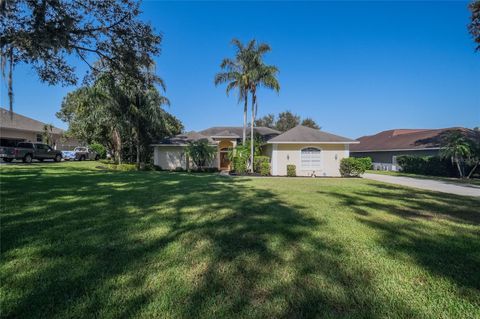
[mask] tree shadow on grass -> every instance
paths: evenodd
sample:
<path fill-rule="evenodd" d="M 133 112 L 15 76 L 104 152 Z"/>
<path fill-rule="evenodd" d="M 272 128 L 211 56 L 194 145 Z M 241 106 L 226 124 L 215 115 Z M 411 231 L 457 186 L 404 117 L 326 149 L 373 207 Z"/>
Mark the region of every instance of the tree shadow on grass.
<path fill-rule="evenodd" d="M 362 223 L 378 231 L 381 236 L 378 240 L 378 244 L 386 248 L 394 257 L 399 258 L 406 255 L 414 258 L 417 263 L 434 274 L 448 279 L 456 284 L 460 290 L 464 290 L 464 297 L 478 304 L 480 292 L 480 275 L 478 271 L 480 267 L 480 232 L 478 226 L 480 222 L 480 199 L 445 194 L 394 186 L 382 183 L 370 182 L 372 188 L 342 193 L 335 192 L 321 191 L 324 195 L 334 197 L 358 215 L 357 219 Z M 381 215 L 386 214 L 396 218 L 385 220 Z"/>
<path fill-rule="evenodd" d="M 371 272 L 354 264 L 346 266 L 343 262 L 350 257 L 339 243 L 326 242 L 313 235 L 312 230 L 324 227 L 323 222 L 300 213 L 302 207 L 284 203 L 274 192 L 253 188 L 245 180 L 229 179 L 213 175 L 146 172 L 110 173 L 65 166 L 56 171 L 40 168 L 2 170 L 2 223 L 1 242 L 2 262 L 0 274 L 4 293 L 2 300 L 2 317 L 155 317 L 312 317 L 316 316 L 381 317 L 382 298 L 363 293 L 371 289 Z M 416 314 L 400 301 L 397 309 L 386 309 L 411 317 Z"/>

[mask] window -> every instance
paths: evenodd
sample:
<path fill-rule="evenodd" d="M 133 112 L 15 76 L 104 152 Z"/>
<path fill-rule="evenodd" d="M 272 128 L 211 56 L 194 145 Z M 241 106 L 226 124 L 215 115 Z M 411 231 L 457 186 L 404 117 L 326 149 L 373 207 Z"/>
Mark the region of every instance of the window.
<path fill-rule="evenodd" d="M 19 148 L 33 148 L 33 144 L 31 143 L 27 143 L 21 142 L 23 143 L 20 143 L 16 146 Z"/>
<path fill-rule="evenodd" d="M 47 149 L 46 145 L 42 144 L 35 144 L 36 148 L 39 150 L 47 150 Z"/>
<path fill-rule="evenodd" d="M 36 134 L 36 142 L 42 142 L 43 140 L 42 134 Z"/>
<path fill-rule="evenodd" d="M 306 170 L 310 170 L 321 169 L 321 150 L 316 148 L 306 148 L 301 150 L 301 163 L 302 169 Z"/>

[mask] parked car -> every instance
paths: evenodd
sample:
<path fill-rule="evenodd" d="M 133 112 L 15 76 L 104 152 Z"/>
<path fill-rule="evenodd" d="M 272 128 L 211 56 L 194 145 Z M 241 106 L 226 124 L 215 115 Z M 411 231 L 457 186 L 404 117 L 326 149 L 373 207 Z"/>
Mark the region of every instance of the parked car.
<path fill-rule="evenodd" d="M 66 160 L 77 160 L 81 161 L 86 160 L 99 160 L 100 156 L 99 154 L 98 154 L 93 150 L 87 147 L 77 147 L 72 151 L 62 151 L 63 158 Z"/>
<path fill-rule="evenodd" d="M 6 162 L 12 162 L 14 159 L 21 160 L 26 163 L 30 163 L 34 159 L 42 161 L 46 159 L 51 159 L 57 162 L 61 161 L 62 157 L 62 152 L 52 149 L 49 145 L 41 143 L 21 142 L 14 147 L 0 147 L 0 157 Z"/>

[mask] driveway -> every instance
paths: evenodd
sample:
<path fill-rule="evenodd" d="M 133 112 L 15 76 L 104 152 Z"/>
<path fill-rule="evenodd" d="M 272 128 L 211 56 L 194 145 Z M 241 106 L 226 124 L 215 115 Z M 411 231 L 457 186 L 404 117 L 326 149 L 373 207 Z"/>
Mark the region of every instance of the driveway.
<path fill-rule="evenodd" d="M 470 184 L 465 186 L 461 185 L 455 184 L 453 182 L 424 179 L 420 179 L 408 177 L 374 174 L 366 173 L 361 177 L 368 179 L 388 183 L 411 187 L 428 190 L 459 195 L 468 196 L 480 197 L 480 186 Z"/>

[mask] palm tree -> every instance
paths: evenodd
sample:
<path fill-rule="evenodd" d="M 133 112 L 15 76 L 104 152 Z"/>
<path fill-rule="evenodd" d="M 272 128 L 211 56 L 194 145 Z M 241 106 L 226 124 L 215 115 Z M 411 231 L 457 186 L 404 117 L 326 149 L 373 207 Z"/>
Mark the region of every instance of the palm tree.
<path fill-rule="evenodd" d="M 444 158 L 450 158 L 452 162 L 456 164 L 460 178 L 463 178 L 463 172 L 460 165 L 461 161 L 470 154 L 470 146 L 467 140 L 462 132 L 458 131 L 449 131 L 444 138 L 444 145 L 441 150 L 441 156 Z"/>
<path fill-rule="evenodd" d="M 250 64 L 248 60 L 251 55 L 252 45 L 251 41 L 246 47 L 239 40 L 234 38 L 231 43 L 236 47 L 236 55 L 234 60 L 227 58 L 223 60 L 220 66 L 224 72 L 217 73 L 214 80 L 215 85 L 227 83 L 226 91 L 227 97 L 232 89 L 238 89 L 238 102 L 244 101 L 243 128 L 243 135 L 242 140 L 244 145 L 246 141 L 247 116 L 248 100 L 248 91 L 250 86 L 249 73 L 249 66 Z"/>
<path fill-rule="evenodd" d="M 277 79 L 277 75 L 279 71 L 278 67 L 264 64 L 263 59 L 263 55 L 272 50 L 269 45 L 264 43 L 263 43 L 257 45 L 254 39 L 249 43 L 253 43 L 253 48 L 249 58 L 249 70 L 250 83 L 249 90 L 252 96 L 251 112 L 251 125 L 250 154 L 250 171 L 253 172 L 254 168 L 254 125 L 258 107 L 257 94 L 257 88 L 263 87 L 274 90 L 278 93 L 281 88 Z"/>

